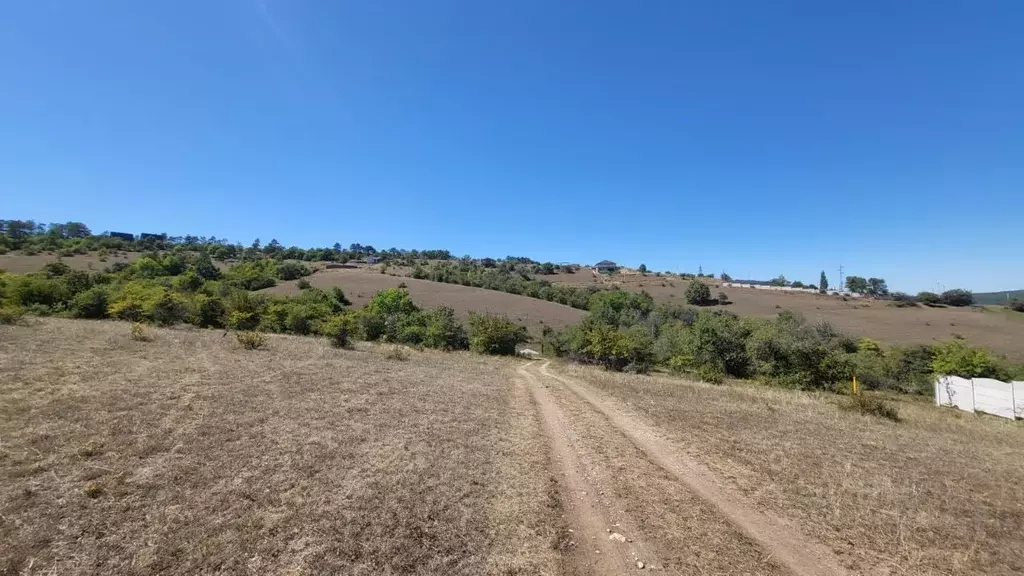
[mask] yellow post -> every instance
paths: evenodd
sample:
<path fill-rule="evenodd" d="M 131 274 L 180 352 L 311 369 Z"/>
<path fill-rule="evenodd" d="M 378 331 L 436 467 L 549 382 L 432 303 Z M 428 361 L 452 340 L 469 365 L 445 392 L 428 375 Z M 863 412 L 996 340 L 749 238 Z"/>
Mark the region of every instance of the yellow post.
<path fill-rule="evenodd" d="M 859 391 L 856 376 L 853 377 L 852 390 L 854 395 L 860 394 L 859 393 Z"/>

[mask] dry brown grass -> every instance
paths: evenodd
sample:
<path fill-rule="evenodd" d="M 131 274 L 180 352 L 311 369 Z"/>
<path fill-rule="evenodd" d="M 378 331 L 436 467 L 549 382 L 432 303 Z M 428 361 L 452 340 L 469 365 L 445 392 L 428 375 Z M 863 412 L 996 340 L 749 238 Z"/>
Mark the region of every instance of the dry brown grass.
<path fill-rule="evenodd" d="M 523 324 L 536 334 L 545 324 L 557 329 L 583 321 L 586 312 L 543 300 L 486 289 L 385 275 L 367 268 L 321 270 L 308 278 L 312 286 L 323 289 L 339 285 L 355 306 L 365 305 L 377 291 L 398 287 L 402 282 L 406 285 L 412 299 L 421 307 L 430 308 L 444 305 L 452 307 L 460 318 L 465 320 L 470 312 L 504 314 L 514 321 Z M 300 293 L 296 281 L 281 283 L 265 291 L 277 294 L 296 295 Z"/>
<path fill-rule="evenodd" d="M 337 573 L 356 574 L 556 574 L 560 566 L 555 544 L 562 524 L 548 471 L 547 451 L 534 410 L 510 377 L 516 363 L 464 354 L 415 353 L 404 362 L 387 361 L 375 346 L 340 351 L 317 339 L 270 335 L 271 345 L 257 355 L 243 350 L 219 331 L 155 330 L 159 346 L 133 341 L 122 323 L 43 319 L 28 327 L 0 326 L 0 574 L 58 574 Z"/>
<path fill-rule="evenodd" d="M 139 257 L 142 253 L 128 252 L 112 252 L 106 257 L 106 261 L 102 261 L 98 252 L 62 257 L 54 252 L 42 252 L 31 256 L 18 251 L 0 255 L 0 269 L 11 273 L 22 274 L 40 271 L 47 263 L 60 261 L 76 270 L 100 271 L 116 262 L 131 262 Z"/>
<path fill-rule="evenodd" d="M 1024 488 L 1024 427 L 1021 423 L 948 411 L 916 399 L 889 399 L 899 406 L 900 424 L 842 409 L 840 397 L 747 386 L 727 387 L 691 383 L 669 378 L 618 375 L 580 367 L 561 367 L 562 372 L 601 391 L 609 399 L 655 425 L 755 503 L 769 511 L 796 519 L 807 534 L 831 546 L 858 573 L 933 575 L 1018 574 L 1023 572 Z"/>

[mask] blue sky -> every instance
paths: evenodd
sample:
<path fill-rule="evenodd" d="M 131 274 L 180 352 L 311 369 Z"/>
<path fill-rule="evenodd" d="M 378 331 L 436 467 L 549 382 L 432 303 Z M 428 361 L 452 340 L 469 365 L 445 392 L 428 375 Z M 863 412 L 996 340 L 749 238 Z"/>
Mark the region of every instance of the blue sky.
<path fill-rule="evenodd" d="M 848 274 L 885 277 L 892 288 L 913 291 L 961 285 L 978 291 L 1024 287 L 1020 252 L 1024 230 L 1024 3 L 985 1 L 560 1 L 150 0 L 16 0 L 0 8 L 0 217 L 84 221 L 96 230 L 165 231 L 307 246 L 357 242 L 386 247 L 444 248 L 480 256 L 528 255 L 541 260 L 591 262 L 606 258 L 658 270 L 727 271 L 734 276 L 816 280 L 823 267 L 834 283 L 841 263 Z"/>

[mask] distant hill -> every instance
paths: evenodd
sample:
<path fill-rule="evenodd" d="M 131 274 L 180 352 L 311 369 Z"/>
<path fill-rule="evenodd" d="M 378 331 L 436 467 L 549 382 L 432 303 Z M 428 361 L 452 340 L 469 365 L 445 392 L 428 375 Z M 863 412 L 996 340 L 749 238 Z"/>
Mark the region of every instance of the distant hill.
<path fill-rule="evenodd" d="M 974 293 L 975 304 L 992 305 L 1004 304 L 1013 299 L 1024 300 L 1024 289 L 985 293 Z"/>

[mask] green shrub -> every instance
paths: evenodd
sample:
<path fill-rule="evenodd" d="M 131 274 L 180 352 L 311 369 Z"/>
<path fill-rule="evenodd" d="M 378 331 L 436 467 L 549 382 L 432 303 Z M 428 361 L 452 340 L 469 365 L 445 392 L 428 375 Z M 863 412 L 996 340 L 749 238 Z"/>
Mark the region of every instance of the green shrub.
<path fill-rule="evenodd" d="M 106 318 L 108 314 L 108 293 L 106 288 L 97 286 L 83 292 L 76 294 L 72 301 L 70 310 L 73 316 L 77 318 L 99 319 Z"/>
<path fill-rule="evenodd" d="M 877 341 L 867 338 L 861 338 L 857 343 L 857 351 L 860 352 L 881 354 L 882 350 L 881 346 Z"/>
<path fill-rule="evenodd" d="M 0 310 L 0 325 L 18 325 L 24 323 L 25 310 L 20 307 L 2 307 Z"/>
<path fill-rule="evenodd" d="M 312 284 L 304 278 L 298 280 L 296 285 L 299 290 L 306 290 L 312 288 Z"/>
<path fill-rule="evenodd" d="M 349 346 L 351 337 L 355 330 L 355 325 L 352 315 L 348 314 L 340 314 L 333 316 L 321 325 L 320 330 L 320 334 L 328 338 L 332 346 L 339 348 L 344 348 Z"/>
<path fill-rule="evenodd" d="M 934 355 L 931 365 L 932 371 L 937 375 L 948 375 L 969 378 L 1001 378 L 1002 374 L 999 360 L 989 354 L 986 350 L 969 346 L 958 340 L 937 344 L 932 348 Z"/>
<path fill-rule="evenodd" d="M 204 328 L 220 328 L 224 327 L 224 321 L 226 314 L 226 308 L 222 300 L 217 297 L 202 295 L 198 295 L 195 300 L 195 308 L 196 312 L 195 325 Z"/>
<path fill-rule="evenodd" d="M 310 269 L 302 263 L 290 261 L 286 261 L 280 263 L 277 267 L 276 274 L 279 279 L 287 281 L 297 279 L 311 274 L 312 273 Z"/>
<path fill-rule="evenodd" d="M 728 297 L 726 293 L 722 292 L 719 292 L 717 298 L 717 303 L 720 305 L 725 305 L 732 304 Z"/>
<path fill-rule="evenodd" d="M 261 332 L 251 331 L 241 331 L 235 333 L 236 339 L 241 346 L 247 350 L 257 350 L 265 347 L 267 343 L 267 336 Z"/>
<path fill-rule="evenodd" d="M 918 293 L 916 299 L 918 302 L 927 306 L 933 306 L 941 304 L 942 300 L 940 295 L 932 292 L 924 291 Z"/>
<path fill-rule="evenodd" d="M 495 355 L 516 355 L 516 346 L 529 341 L 526 328 L 510 321 L 506 317 L 470 313 L 470 324 L 471 330 L 470 349 L 479 353 Z"/>
<path fill-rule="evenodd" d="M 1016 299 L 1014 299 L 1006 306 L 1011 310 L 1018 312 L 1024 312 L 1024 301 Z"/>
<path fill-rule="evenodd" d="M 426 347 L 439 349 L 447 351 L 469 349 L 469 340 L 465 328 L 456 318 L 453 308 L 443 306 L 424 313 L 425 331 L 421 342 Z"/>
<path fill-rule="evenodd" d="M 154 303 L 148 315 L 152 321 L 162 326 L 171 326 L 185 321 L 188 316 L 188 306 L 186 301 L 179 295 L 168 291 L 163 293 Z"/>
<path fill-rule="evenodd" d="M 72 295 L 68 289 L 67 285 L 61 277 L 49 277 L 38 275 L 26 275 L 22 276 L 9 276 L 5 290 L 7 299 L 16 306 L 25 307 L 30 307 L 36 304 L 51 308 L 58 307 L 68 301 Z"/>
<path fill-rule="evenodd" d="M 942 303 L 948 306 L 959 307 L 971 306 L 974 302 L 973 294 L 969 291 L 964 289 L 953 289 L 943 292 L 940 298 Z"/>
<path fill-rule="evenodd" d="M 192 270 L 187 270 L 186 272 L 178 276 L 176 276 L 172 282 L 173 289 L 183 292 L 195 292 L 202 288 L 205 280 Z"/>
<path fill-rule="evenodd" d="M 108 314 L 115 318 L 137 322 L 146 319 L 152 319 L 151 315 L 158 301 L 168 290 L 163 286 L 142 280 L 128 282 L 124 285 L 109 299 Z"/>
<path fill-rule="evenodd" d="M 704 282 L 697 280 L 691 280 L 685 294 L 685 299 L 688 304 L 700 306 L 706 305 L 711 299 L 711 294 L 710 289 Z"/>

